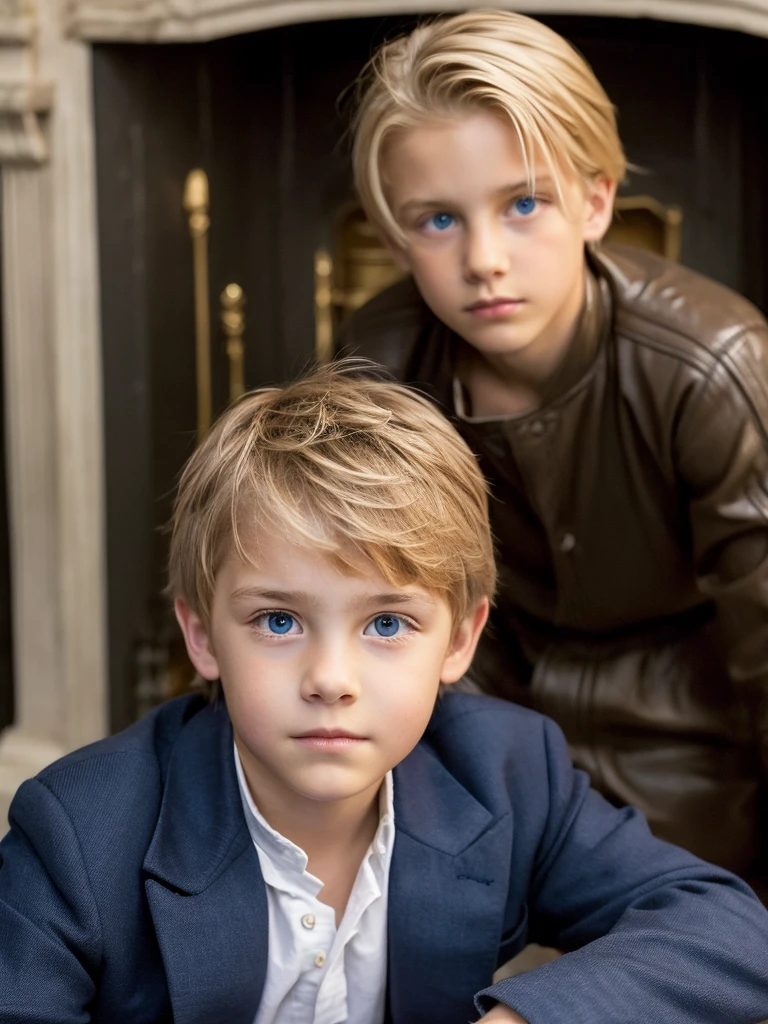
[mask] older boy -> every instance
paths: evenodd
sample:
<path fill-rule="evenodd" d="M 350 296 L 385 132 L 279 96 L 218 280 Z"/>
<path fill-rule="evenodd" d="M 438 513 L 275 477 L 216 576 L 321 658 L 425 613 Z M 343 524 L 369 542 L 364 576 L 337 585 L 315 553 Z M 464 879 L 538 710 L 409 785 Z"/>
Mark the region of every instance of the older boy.
<path fill-rule="evenodd" d="M 575 760 L 613 802 L 639 805 L 656 833 L 749 877 L 766 868 L 759 851 L 768 737 L 768 329 L 757 309 L 716 283 L 646 253 L 596 248 L 611 220 L 616 183 L 625 175 L 625 161 L 611 104 L 587 64 L 562 38 L 535 20 L 492 10 L 437 21 L 383 47 L 363 78 L 354 157 L 358 188 L 365 210 L 411 278 L 372 301 L 350 325 L 346 349 L 371 357 L 428 393 L 470 442 L 492 486 L 491 521 L 498 542 L 500 594 L 473 672 L 483 690 L 544 710 L 562 725 Z"/>
<path fill-rule="evenodd" d="M 486 617 L 495 578 L 483 478 L 465 444 L 430 404 L 397 385 L 359 378 L 343 365 L 289 386 L 253 393 L 223 415 L 182 475 L 174 515 L 169 582 L 191 659 L 201 675 L 224 691 L 212 704 L 198 696 L 175 700 L 124 733 L 70 755 L 22 786 L 11 807 L 11 830 L 0 846 L 0 1022 L 159 1024 L 335 1024 L 465 1024 L 482 1007 L 489 1022 L 751 1023 L 768 1009 L 768 915 L 742 881 L 652 837 L 637 811 L 612 809 L 571 766 L 559 730 L 538 714 L 480 696 L 447 693 L 435 706 L 439 685 L 455 683 L 468 666 Z M 544 968 L 492 985 L 492 973 L 531 937 L 574 951 Z"/>

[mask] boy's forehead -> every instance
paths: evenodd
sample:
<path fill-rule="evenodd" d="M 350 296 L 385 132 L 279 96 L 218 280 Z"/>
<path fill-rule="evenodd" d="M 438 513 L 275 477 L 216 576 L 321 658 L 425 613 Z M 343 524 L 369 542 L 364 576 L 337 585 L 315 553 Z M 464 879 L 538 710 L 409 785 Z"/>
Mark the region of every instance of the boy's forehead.
<path fill-rule="evenodd" d="M 297 538 L 287 530 L 251 530 L 241 537 L 239 546 L 233 545 L 223 561 L 218 577 L 225 591 L 247 590 L 264 583 L 283 582 L 287 585 L 306 588 L 313 583 L 321 595 L 324 584 L 331 583 L 342 584 L 346 581 L 360 586 L 356 589 L 368 589 L 383 593 L 400 593 L 404 599 L 413 594 L 427 595 L 427 591 L 416 583 L 402 584 L 387 578 L 364 548 L 344 539 L 328 535 L 314 543 L 308 538 Z"/>
<path fill-rule="evenodd" d="M 475 166 L 479 161 L 483 168 L 484 186 L 502 190 L 529 185 L 532 180 L 542 180 L 553 177 L 553 171 L 543 153 L 533 149 L 528 160 L 516 129 L 509 118 L 487 111 L 477 111 L 448 120 L 442 119 L 395 130 L 382 149 L 381 168 L 382 180 L 387 192 L 400 203 L 420 200 L 433 201 L 432 190 L 441 190 L 447 195 L 465 186 L 464 171 L 469 182 L 476 181 Z M 562 173 L 558 167 L 558 179 Z"/>
<path fill-rule="evenodd" d="M 251 614 L 258 608 L 284 608 L 295 614 L 368 616 L 387 611 L 413 615 L 434 614 L 454 614 L 447 595 L 414 583 L 403 584 L 386 578 L 370 560 L 353 552 L 347 565 L 336 562 L 331 554 L 284 540 L 248 560 L 233 551 L 222 566 L 216 578 L 212 609 L 214 621 L 220 616 Z"/>

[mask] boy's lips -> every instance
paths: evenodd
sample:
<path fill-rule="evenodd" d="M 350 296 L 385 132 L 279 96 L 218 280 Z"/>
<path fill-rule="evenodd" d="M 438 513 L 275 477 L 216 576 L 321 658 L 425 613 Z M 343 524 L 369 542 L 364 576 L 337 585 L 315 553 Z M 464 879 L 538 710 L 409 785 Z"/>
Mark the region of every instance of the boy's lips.
<path fill-rule="evenodd" d="M 364 737 L 342 729 L 333 729 L 315 728 L 304 733 L 298 734 L 294 738 L 298 739 L 315 737 L 322 738 L 339 738 L 364 739 Z"/>
<path fill-rule="evenodd" d="M 525 300 L 502 297 L 489 300 L 481 300 L 465 307 L 465 311 L 483 319 L 491 319 L 511 314 L 518 310 L 523 304 Z"/>
<path fill-rule="evenodd" d="M 323 729 L 319 728 L 310 730 L 292 737 L 303 745 L 317 749 L 330 751 L 347 749 L 367 740 L 367 737 L 352 733 L 346 730 L 338 729 Z"/>

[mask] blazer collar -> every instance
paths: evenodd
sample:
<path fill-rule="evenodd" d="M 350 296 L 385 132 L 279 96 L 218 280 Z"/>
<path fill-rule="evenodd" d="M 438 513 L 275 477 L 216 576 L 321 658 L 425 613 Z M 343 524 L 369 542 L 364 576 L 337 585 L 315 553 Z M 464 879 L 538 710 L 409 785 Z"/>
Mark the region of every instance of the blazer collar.
<path fill-rule="evenodd" d="M 396 837 L 390 876 L 388 914 L 389 966 L 389 1012 L 393 1021 L 438 1020 L 443 1024 L 463 1024 L 476 1016 L 472 995 L 491 984 L 509 885 L 508 873 L 503 868 L 510 863 L 512 824 L 510 814 L 497 819 L 454 778 L 424 742 L 395 771 L 395 811 Z"/>
<path fill-rule="evenodd" d="M 144 861 L 145 889 L 166 974 L 175 1024 L 252 1024 L 257 1011 L 266 975 L 268 940 L 268 916 L 267 899 L 258 859 L 245 822 L 236 778 L 231 724 L 223 701 L 203 709 L 185 725 L 171 753 L 164 793 L 155 833 Z"/>
<path fill-rule="evenodd" d="M 170 757 L 161 808 L 155 832 L 145 858 L 144 869 L 149 875 L 186 894 L 199 894 L 218 876 L 247 845 L 249 839 L 241 804 L 234 763 L 232 728 L 224 702 L 219 701 L 205 707 L 189 721 L 181 732 Z"/>

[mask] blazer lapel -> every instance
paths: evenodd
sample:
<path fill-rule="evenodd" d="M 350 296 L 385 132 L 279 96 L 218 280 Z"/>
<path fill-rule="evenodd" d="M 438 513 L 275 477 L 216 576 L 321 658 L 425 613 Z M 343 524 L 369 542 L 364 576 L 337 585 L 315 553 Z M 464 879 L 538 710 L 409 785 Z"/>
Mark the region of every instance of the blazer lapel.
<path fill-rule="evenodd" d="M 423 743 L 395 771 L 395 821 L 397 830 L 390 875 L 388 913 L 389 963 L 388 1018 L 395 1024 L 422 1020 L 453 1024 L 464 1024 L 476 1016 L 472 994 L 491 984 L 509 882 L 504 866 L 510 863 L 512 823 L 509 814 L 498 820 L 459 784 Z"/>
<path fill-rule="evenodd" d="M 158 824 L 144 862 L 146 893 L 166 973 L 175 1024 L 252 1024 L 257 1011 L 266 975 L 268 948 L 268 918 L 267 899 L 258 859 L 244 819 L 234 765 L 232 730 L 224 704 L 204 708 L 186 725 L 172 752 Z"/>

